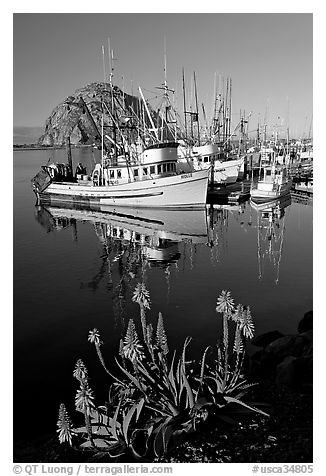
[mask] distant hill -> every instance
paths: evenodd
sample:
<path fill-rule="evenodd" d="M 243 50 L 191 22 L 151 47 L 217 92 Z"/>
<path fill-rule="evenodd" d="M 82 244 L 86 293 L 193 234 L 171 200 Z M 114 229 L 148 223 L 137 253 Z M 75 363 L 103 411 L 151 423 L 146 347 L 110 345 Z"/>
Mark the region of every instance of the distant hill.
<path fill-rule="evenodd" d="M 44 127 L 33 127 L 23 126 L 19 126 L 17 127 L 13 127 L 13 144 L 23 145 L 24 144 L 33 144 L 37 143 L 39 139 L 42 135 L 44 132 Z"/>

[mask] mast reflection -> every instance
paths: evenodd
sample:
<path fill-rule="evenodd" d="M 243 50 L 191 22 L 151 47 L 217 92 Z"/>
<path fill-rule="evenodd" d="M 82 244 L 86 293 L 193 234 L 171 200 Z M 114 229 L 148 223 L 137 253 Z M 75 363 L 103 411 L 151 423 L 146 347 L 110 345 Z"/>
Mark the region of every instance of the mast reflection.
<path fill-rule="evenodd" d="M 291 195 L 289 194 L 279 199 L 274 201 L 257 204 L 251 201 L 250 202 L 251 207 L 257 211 L 257 245 L 258 267 L 258 276 L 259 280 L 263 279 L 265 261 L 269 261 L 271 263 L 274 270 L 274 276 L 275 284 L 278 284 L 279 280 L 280 269 L 285 229 L 285 210 L 291 203 Z"/>

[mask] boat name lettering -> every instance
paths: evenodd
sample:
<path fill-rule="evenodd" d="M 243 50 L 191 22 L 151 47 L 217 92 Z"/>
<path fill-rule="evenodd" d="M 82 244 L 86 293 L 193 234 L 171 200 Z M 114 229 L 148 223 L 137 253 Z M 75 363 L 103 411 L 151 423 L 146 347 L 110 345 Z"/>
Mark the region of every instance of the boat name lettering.
<path fill-rule="evenodd" d="M 181 179 L 186 179 L 192 177 L 192 173 L 186 173 L 188 174 L 183 174 L 181 175 Z"/>

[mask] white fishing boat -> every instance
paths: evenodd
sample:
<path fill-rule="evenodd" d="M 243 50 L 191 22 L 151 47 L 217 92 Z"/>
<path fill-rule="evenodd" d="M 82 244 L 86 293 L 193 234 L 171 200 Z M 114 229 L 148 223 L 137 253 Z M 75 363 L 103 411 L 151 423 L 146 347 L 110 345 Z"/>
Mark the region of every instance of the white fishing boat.
<path fill-rule="evenodd" d="M 274 164 L 270 165 L 265 165 L 263 168 L 263 175 L 261 179 L 260 176 L 257 182 L 252 182 L 250 193 L 252 201 L 257 202 L 265 202 L 278 199 L 283 196 L 289 193 L 292 185 L 292 179 L 289 177 L 287 168 L 285 166 Z"/>
<path fill-rule="evenodd" d="M 56 165 L 42 166 L 41 170 L 32 180 L 32 187 L 37 197 L 39 203 L 47 203 L 54 204 L 59 203 L 80 204 L 87 205 L 92 204 L 131 207 L 178 208 L 205 208 L 207 191 L 209 170 L 207 169 L 185 173 L 178 173 L 176 167 L 178 158 L 177 153 L 178 144 L 174 142 L 166 142 L 153 145 L 146 148 L 141 153 L 120 155 L 114 161 L 108 156 L 103 156 L 101 162 L 96 165 L 91 175 L 79 174 L 76 179 L 66 180 L 60 173 Z"/>
<path fill-rule="evenodd" d="M 208 145 L 195 146 L 188 152 L 184 149 L 180 149 L 179 158 L 179 164 L 184 164 L 185 170 L 190 161 L 194 170 L 196 171 L 210 169 L 213 163 L 213 172 L 210 173 L 210 181 L 214 183 L 214 185 L 227 185 L 235 183 L 238 179 L 240 174 L 243 170 L 244 166 L 245 157 L 229 160 L 219 160 L 220 152 L 220 147 L 216 144 L 206 144 Z"/>

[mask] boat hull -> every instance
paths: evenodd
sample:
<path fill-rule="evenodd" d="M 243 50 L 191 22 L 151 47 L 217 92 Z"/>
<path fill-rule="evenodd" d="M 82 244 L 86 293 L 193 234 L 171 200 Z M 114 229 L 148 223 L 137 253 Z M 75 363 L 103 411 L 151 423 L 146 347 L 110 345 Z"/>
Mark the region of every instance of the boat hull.
<path fill-rule="evenodd" d="M 214 167 L 214 184 L 230 184 L 234 183 L 238 180 L 241 168 L 244 162 L 244 158 L 238 159 L 230 160 L 222 162 L 220 161 L 216 161 Z"/>
<path fill-rule="evenodd" d="M 244 163 L 244 158 L 225 161 L 214 160 L 213 185 L 227 185 L 231 184 L 236 183 L 239 177 L 240 172 L 241 168 Z M 206 163 L 195 161 L 194 166 L 195 170 L 200 170 L 207 169 L 211 167 L 211 163 Z M 212 174 L 210 173 L 209 181 L 212 183 Z"/>
<path fill-rule="evenodd" d="M 285 208 L 289 205 L 291 204 L 291 195 L 288 191 L 288 193 L 283 195 L 277 199 L 265 200 L 267 201 L 261 202 L 256 202 L 251 199 L 250 198 L 250 203 L 251 207 L 257 211 L 268 211 L 271 209 L 275 208 L 276 206 L 280 206 L 281 208 Z"/>
<path fill-rule="evenodd" d="M 42 191 L 34 190 L 40 202 L 48 204 L 62 203 L 92 205 L 101 205 L 131 207 L 135 208 L 139 207 L 160 208 L 204 208 L 206 203 L 208 179 L 208 170 L 169 176 L 157 179 L 131 182 L 108 186 L 94 186 L 90 183 L 52 182 Z"/>

